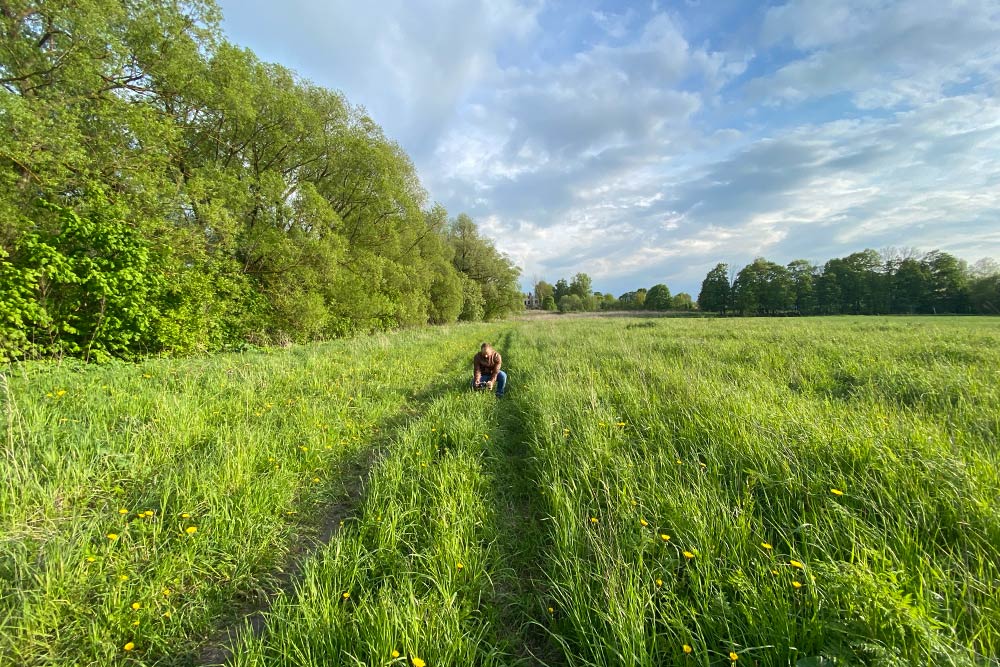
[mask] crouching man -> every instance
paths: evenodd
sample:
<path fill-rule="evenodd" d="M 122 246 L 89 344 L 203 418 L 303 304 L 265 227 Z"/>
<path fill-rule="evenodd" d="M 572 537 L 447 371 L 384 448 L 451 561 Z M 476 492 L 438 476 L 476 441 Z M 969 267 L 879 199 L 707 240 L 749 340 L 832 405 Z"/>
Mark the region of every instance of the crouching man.
<path fill-rule="evenodd" d="M 473 389 L 483 389 L 490 390 L 495 388 L 496 397 L 502 397 L 505 390 L 507 376 L 505 372 L 501 370 L 501 356 L 490 344 L 483 342 L 479 352 L 475 355 L 473 363 L 474 368 L 472 384 Z"/>

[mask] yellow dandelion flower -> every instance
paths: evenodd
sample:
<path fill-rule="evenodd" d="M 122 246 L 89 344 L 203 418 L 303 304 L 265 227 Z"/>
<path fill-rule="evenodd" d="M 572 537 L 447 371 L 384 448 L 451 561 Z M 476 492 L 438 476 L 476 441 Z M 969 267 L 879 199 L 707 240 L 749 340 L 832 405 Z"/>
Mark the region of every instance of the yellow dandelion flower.
<path fill-rule="evenodd" d="M 346 600 L 350 598 L 350 593 L 346 591 L 342 593 L 342 599 Z"/>
<path fill-rule="evenodd" d="M 161 615 L 165 618 L 170 619 L 172 615 L 170 611 L 169 610 L 165 612 Z"/>
<path fill-rule="evenodd" d="M 437 429 L 432 427 L 431 430 L 432 432 L 436 432 Z"/>
<path fill-rule="evenodd" d="M 419 658 L 420 657 L 412 656 L 411 661 L 412 667 L 425 667 L 426 665 L 425 661 Z"/>
<path fill-rule="evenodd" d="M 678 459 L 675 460 L 676 464 L 682 464 L 682 460 L 678 458 Z"/>
<path fill-rule="evenodd" d="M 765 542 L 762 542 L 761 545 L 764 549 L 768 550 L 772 550 L 773 546 L 769 543 Z"/>
<path fill-rule="evenodd" d="M 308 447 L 304 446 L 300 446 L 299 448 L 302 452 L 306 452 L 308 451 Z"/>
<path fill-rule="evenodd" d="M 107 539 L 114 541 L 118 539 L 118 534 L 114 533 L 110 533 L 106 535 Z"/>
<path fill-rule="evenodd" d="M 142 377 L 147 379 L 151 378 L 151 375 L 149 374 L 143 374 L 143 376 Z"/>
<path fill-rule="evenodd" d="M 198 528 L 195 526 L 190 526 L 185 529 L 186 534 L 192 535 L 197 532 Z"/>
<path fill-rule="evenodd" d="M 188 513 L 182 513 L 181 516 L 181 518 L 189 518 L 192 516 Z"/>
<path fill-rule="evenodd" d="M 550 606 L 550 607 L 547 608 L 548 613 L 553 614 L 554 614 L 554 608 Z"/>
<path fill-rule="evenodd" d="M 731 651 L 729 654 L 729 657 L 732 662 L 736 662 L 737 661 L 739 657 L 737 653 Z"/>
<path fill-rule="evenodd" d="M 120 575 L 119 576 L 119 580 L 123 582 L 128 580 L 129 578 L 129 576 L 124 574 Z"/>
<path fill-rule="evenodd" d="M 140 621 L 138 620 L 136 620 L 132 622 L 132 626 L 134 627 L 138 627 L 140 625 Z"/>
<path fill-rule="evenodd" d="M 590 523 L 593 524 L 597 524 L 598 522 L 598 521 L 597 517 L 593 517 L 593 515 L 590 519 Z"/>
<path fill-rule="evenodd" d="M 489 435 L 485 434 L 483 436 L 485 440 L 489 440 L 490 439 Z"/>
<path fill-rule="evenodd" d="M 689 654 L 692 653 L 693 649 L 690 645 L 686 644 L 682 645 L 682 649 L 685 654 Z"/>
<path fill-rule="evenodd" d="M 660 536 L 661 540 L 665 542 L 670 540 L 670 535 L 663 533 L 665 534 L 660 534 Z"/>
<path fill-rule="evenodd" d="M 687 559 L 693 559 L 696 555 L 690 551 L 685 550 L 684 552 L 683 550 L 683 556 Z"/>
<path fill-rule="evenodd" d="M 395 659 L 400 657 L 400 653 L 396 650 L 393 650 L 391 653 L 391 657 Z"/>
<path fill-rule="evenodd" d="M 141 604 L 138 602 L 133 602 L 130 607 L 134 610 L 138 610 L 141 608 Z"/>
<path fill-rule="evenodd" d="M 844 495 L 844 492 L 842 490 L 835 488 L 831 488 L 831 492 L 835 495 L 840 496 Z"/>
<path fill-rule="evenodd" d="M 618 422 L 617 425 L 621 427 L 626 426 L 626 423 L 624 422 Z"/>
<path fill-rule="evenodd" d="M 88 556 L 86 559 L 87 562 L 92 563 L 96 561 L 96 558 L 93 556 Z"/>
<path fill-rule="evenodd" d="M 605 422 L 601 421 L 603 422 L 599 422 L 599 426 L 603 427 L 606 426 Z"/>
<path fill-rule="evenodd" d="M 54 394 L 58 397 L 62 397 L 68 392 L 65 390 L 59 390 Z"/>
<path fill-rule="evenodd" d="M 457 562 L 456 565 L 456 569 L 458 570 L 462 570 L 464 567 L 463 563 L 459 562 Z"/>
<path fill-rule="evenodd" d="M 662 587 L 663 583 L 663 580 L 658 578 L 655 582 L 657 587 Z"/>
<path fill-rule="evenodd" d="M 171 594 L 171 590 L 168 588 L 163 588 L 161 592 L 162 596 L 168 596 Z"/>
<path fill-rule="evenodd" d="M 124 645 L 123 650 L 126 651 L 131 651 L 135 648 L 135 644 L 133 642 L 129 642 Z"/>
<path fill-rule="evenodd" d="M 797 589 L 802 587 L 802 585 L 801 583 L 797 581 L 793 581 L 792 584 L 793 587 Z"/>
<path fill-rule="evenodd" d="M 779 574 L 779 571 L 774 569 L 772 569 L 771 572 L 772 574 L 777 575 Z"/>
<path fill-rule="evenodd" d="M 53 394 L 51 393 L 46 393 L 45 396 L 47 398 L 52 398 L 53 396 Z"/>
<path fill-rule="evenodd" d="M 320 478 L 316 477 L 315 476 L 312 480 L 313 483 L 318 483 L 320 482 Z"/>
<path fill-rule="evenodd" d="M 803 564 L 800 562 L 796 560 L 791 560 L 790 563 L 791 566 L 797 568 L 803 568 Z"/>
<path fill-rule="evenodd" d="M 643 527 L 647 527 L 648 526 L 648 522 L 644 519 L 640 519 L 640 523 Z"/>
<path fill-rule="evenodd" d="M 123 508 L 118 510 L 119 514 L 124 515 L 128 514 L 129 512 L 129 510 Z"/>

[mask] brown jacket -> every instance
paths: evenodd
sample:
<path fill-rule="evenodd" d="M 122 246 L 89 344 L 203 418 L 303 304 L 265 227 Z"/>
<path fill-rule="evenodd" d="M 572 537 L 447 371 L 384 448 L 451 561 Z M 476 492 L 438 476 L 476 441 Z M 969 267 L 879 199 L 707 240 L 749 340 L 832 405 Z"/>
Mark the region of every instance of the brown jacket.
<path fill-rule="evenodd" d="M 497 372 L 500 370 L 502 361 L 500 354 L 494 350 L 491 355 L 484 355 L 481 351 L 476 354 L 474 358 L 474 383 L 479 384 L 482 375 L 490 375 L 492 379 L 495 379 Z"/>

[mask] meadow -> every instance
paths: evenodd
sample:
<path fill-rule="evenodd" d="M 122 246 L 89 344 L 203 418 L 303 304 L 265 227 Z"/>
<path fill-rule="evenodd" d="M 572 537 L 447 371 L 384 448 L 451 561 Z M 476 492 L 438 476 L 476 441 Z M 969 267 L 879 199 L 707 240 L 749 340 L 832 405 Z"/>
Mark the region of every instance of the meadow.
<path fill-rule="evenodd" d="M 966 665 L 994 665 L 1000 647 L 1000 320 L 983 318 L 842 318 L 785 319 L 566 318 L 425 329 L 273 351 L 98 366 L 35 363 L 3 367 L 0 383 L 4 433 L 0 478 L 0 663 L 14 665 L 415 665 Z M 504 399 L 467 390 L 472 355 L 482 339 L 496 344 L 511 379 Z"/>

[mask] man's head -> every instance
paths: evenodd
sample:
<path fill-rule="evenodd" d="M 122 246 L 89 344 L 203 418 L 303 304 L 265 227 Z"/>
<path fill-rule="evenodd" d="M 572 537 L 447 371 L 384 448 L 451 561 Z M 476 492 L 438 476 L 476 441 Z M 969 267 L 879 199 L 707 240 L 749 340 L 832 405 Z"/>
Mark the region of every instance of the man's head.
<path fill-rule="evenodd" d="M 493 355 L 494 351 L 492 347 L 489 343 L 483 342 L 481 345 L 481 354 L 484 356 L 488 356 Z"/>

